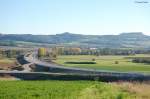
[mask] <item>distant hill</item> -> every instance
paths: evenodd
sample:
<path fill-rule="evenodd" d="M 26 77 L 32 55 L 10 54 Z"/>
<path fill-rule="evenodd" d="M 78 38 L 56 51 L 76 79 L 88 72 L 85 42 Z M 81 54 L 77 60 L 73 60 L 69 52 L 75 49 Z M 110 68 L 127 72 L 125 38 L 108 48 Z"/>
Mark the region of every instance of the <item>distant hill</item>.
<path fill-rule="evenodd" d="M 0 44 L 2 44 L 6 42 L 10 42 L 10 43 L 19 41 L 37 43 L 52 44 L 63 45 L 67 45 L 74 46 L 72 45 L 85 46 L 97 47 L 106 48 L 150 48 L 150 36 L 145 35 L 141 32 L 126 33 L 122 33 L 118 35 L 88 35 L 74 34 L 66 32 L 65 33 L 53 35 L 40 35 L 22 34 L 0 34 Z"/>

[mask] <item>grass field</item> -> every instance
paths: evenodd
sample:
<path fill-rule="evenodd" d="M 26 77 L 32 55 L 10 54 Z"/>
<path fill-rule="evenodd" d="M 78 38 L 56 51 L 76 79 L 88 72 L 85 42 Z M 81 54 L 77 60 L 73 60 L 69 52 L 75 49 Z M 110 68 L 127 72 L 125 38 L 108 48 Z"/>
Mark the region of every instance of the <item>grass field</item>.
<path fill-rule="evenodd" d="M 0 99 L 149 99 L 150 97 L 150 86 L 145 84 L 146 85 L 137 84 L 123 83 L 118 84 L 114 83 L 106 83 L 91 81 L 0 81 Z M 146 90 L 144 89 L 145 91 L 149 91 L 147 92 L 142 92 L 144 88 L 148 89 Z M 137 89 L 139 90 L 134 90 Z M 130 87 L 130 91 L 129 89 Z"/>
<path fill-rule="evenodd" d="M 98 70 L 107 70 L 123 72 L 137 72 L 146 73 L 150 73 L 150 64 L 138 63 L 134 63 L 133 64 L 132 59 L 126 57 L 150 57 L 150 55 L 146 55 L 140 54 L 139 55 L 127 56 L 99 56 L 82 55 L 74 55 L 62 56 L 58 56 L 58 59 L 53 62 L 55 62 L 62 65 L 72 67 L 84 68 L 88 68 Z M 66 64 L 65 62 L 73 61 L 78 62 L 85 62 L 92 61 L 93 57 L 96 60 L 94 61 L 98 64 Z M 118 64 L 115 64 L 115 61 L 118 61 Z"/>

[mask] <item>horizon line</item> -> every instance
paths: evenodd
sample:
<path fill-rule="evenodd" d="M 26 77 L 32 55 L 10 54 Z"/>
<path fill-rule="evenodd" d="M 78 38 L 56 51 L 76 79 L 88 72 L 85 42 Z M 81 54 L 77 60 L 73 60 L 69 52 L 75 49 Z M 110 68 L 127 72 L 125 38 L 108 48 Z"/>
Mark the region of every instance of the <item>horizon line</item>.
<path fill-rule="evenodd" d="M 0 35 L 56 35 L 67 34 L 71 34 L 84 35 L 94 35 L 92 36 L 96 35 L 94 36 L 98 35 L 102 35 L 100 36 L 107 35 L 116 35 L 127 34 L 131 33 L 132 34 L 137 33 L 141 33 L 141 34 L 149 36 L 149 35 L 146 34 L 142 32 L 123 32 L 116 34 L 85 34 L 79 33 L 65 32 L 53 34 L 41 34 L 43 33 L 39 34 L 36 34 L 32 33 L 34 34 L 30 33 L 1 33 L 0 31 Z"/>

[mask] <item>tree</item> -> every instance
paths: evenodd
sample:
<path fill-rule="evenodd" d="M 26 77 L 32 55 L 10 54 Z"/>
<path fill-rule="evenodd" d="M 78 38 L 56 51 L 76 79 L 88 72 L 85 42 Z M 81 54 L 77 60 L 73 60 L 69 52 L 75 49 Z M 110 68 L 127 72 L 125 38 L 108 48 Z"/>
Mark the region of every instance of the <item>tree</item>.
<path fill-rule="evenodd" d="M 95 61 L 95 58 L 92 58 L 92 61 Z"/>
<path fill-rule="evenodd" d="M 10 58 L 14 57 L 14 51 L 12 50 L 6 50 L 5 52 L 7 57 Z"/>
<path fill-rule="evenodd" d="M 57 54 L 59 55 L 63 55 L 65 50 L 64 51 L 64 47 L 57 47 Z"/>
<path fill-rule="evenodd" d="M 57 59 L 58 53 L 58 48 L 54 47 L 55 48 L 52 48 L 51 58 L 53 59 Z"/>
<path fill-rule="evenodd" d="M 79 48 L 70 48 L 70 52 L 75 55 L 80 54 L 81 53 L 81 49 Z"/>
<path fill-rule="evenodd" d="M 46 56 L 46 49 L 44 48 L 39 48 L 38 51 L 38 57 L 42 57 Z"/>
<path fill-rule="evenodd" d="M 117 61 L 115 61 L 115 64 L 119 64 L 119 62 Z"/>

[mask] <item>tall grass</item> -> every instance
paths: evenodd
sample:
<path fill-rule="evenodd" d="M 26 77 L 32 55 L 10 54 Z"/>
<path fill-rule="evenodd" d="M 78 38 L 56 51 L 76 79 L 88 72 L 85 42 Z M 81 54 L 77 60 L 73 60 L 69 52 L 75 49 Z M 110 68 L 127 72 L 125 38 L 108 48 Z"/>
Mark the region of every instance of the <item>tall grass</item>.
<path fill-rule="evenodd" d="M 126 91 L 132 94 L 134 98 L 135 99 L 150 99 L 150 83 L 149 82 L 147 83 L 131 82 L 133 83 L 129 82 L 131 83 L 127 82 L 123 82 L 119 83 L 116 83 L 116 86 L 118 86 L 125 91 Z"/>
<path fill-rule="evenodd" d="M 86 81 L 0 81 L 0 99 L 131 99 L 130 97 L 130 93 L 122 90 L 118 87 L 115 86 L 111 84 L 98 82 Z"/>

